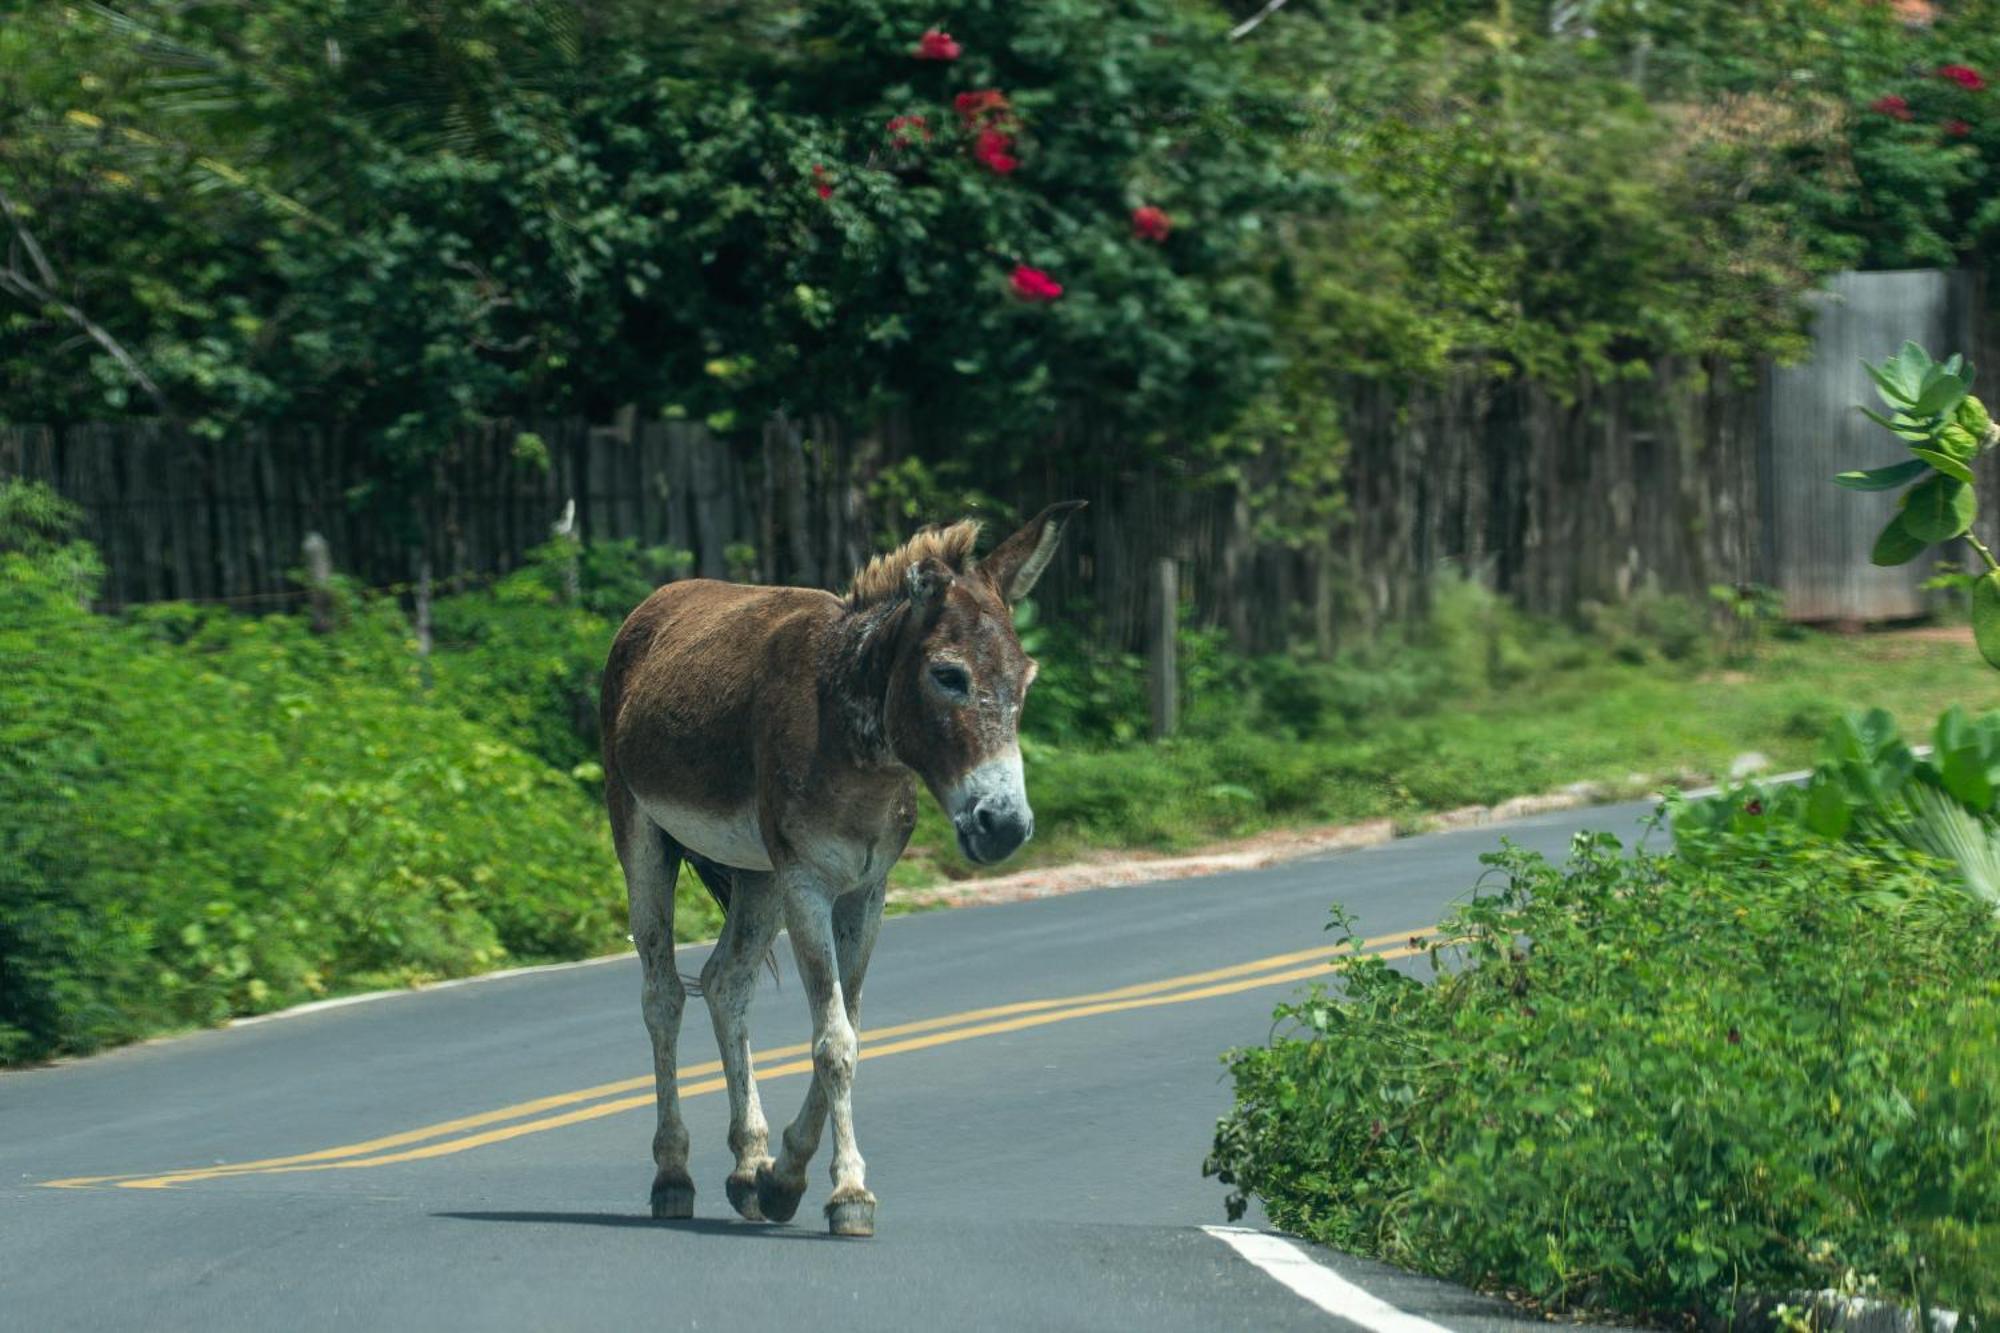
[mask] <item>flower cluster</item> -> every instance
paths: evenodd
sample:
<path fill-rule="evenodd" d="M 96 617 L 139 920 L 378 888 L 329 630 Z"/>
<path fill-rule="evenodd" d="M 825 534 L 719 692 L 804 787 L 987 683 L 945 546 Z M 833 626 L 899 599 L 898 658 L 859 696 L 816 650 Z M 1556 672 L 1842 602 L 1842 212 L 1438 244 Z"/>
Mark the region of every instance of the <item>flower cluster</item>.
<path fill-rule="evenodd" d="M 932 29 L 925 32 L 919 40 L 915 54 L 918 59 L 948 62 L 957 60 L 962 53 L 962 48 L 949 34 L 937 29 Z"/>
<path fill-rule="evenodd" d="M 1987 80 L 1977 69 L 1963 64 L 1951 63 L 1938 66 L 1933 73 L 1937 79 L 1970 93 L 1981 93 L 1987 86 Z M 1886 94 L 1869 104 L 1869 110 L 1878 115 L 1900 122 L 1912 122 L 1916 116 L 1909 98 L 1898 94 Z M 1960 138 L 1969 136 L 1974 128 L 1966 119 L 1951 116 L 1939 122 L 1939 128 L 1947 137 Z"/>
<path fill-rule="evenodd" d="M 909 147 L 913 141 L 912 135 L 920 135 L 923 142 L 930 142 L 933 137 L 926 118 L 922 115 L 911 114 L 894 117 L 885 124 L 891 147 L 902 149 Z"/>
<path fill-rule="evenodd" d="M 1164 243 L 1171 231 L 1171 219 L 1164 210 L 1155 206 L 1147 205 L 1135 209 L 1131 217 L 1134 234 L 1140 238 L 1156 244 Z"/>
<path fill-rule="evenodd" d="M 1014 294 L 1022 300 L 1030 302 L 1052 302 L 1063 294 L 1063 288 L 1044 271 L 1024 265 L 1017 265 L 1011 274 L 1010 285 Z"/>

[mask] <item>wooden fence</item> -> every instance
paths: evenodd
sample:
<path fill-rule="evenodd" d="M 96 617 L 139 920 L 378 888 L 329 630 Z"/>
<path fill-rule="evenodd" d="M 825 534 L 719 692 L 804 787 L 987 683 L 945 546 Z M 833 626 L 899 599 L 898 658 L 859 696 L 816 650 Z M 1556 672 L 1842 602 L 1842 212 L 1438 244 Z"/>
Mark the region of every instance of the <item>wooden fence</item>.
<path fill-rule="evenodd" d="M 1764 582 L 1784 591 L 1795 617 L 1854 621 L 1898 618 L 1921 611 L 1923 565 L 1880 573 L 1865 565 L 1880 505 L 1826 484 L 1832 472 L 1893 454 L 1850 409 L 1865 397 L 1858 358 L 1886 354 L 1905 337 L 1959 347 L 1985 328 L 1971 279 L 1941 274 L 1850 274 L 1831 285 L 1819 316 L 1819 352 L 1811 365 L 1742 384 L 1710 366 L 1661 360 L 1646 378 L 1566 387 L 1465 380 L 1396 390 L 1374 383 L 1329 383 L 1353 445 L 1345 479 L 1351 516 L 1322 539 L 1289 546 L 1261 538 L 1249 500 L 1231 486 L 1199 485 L 1168 470 L 1109 467 L 1101 427 L 1083 426 L 1035 451 L 1031 473 L 988 491 L 1018 512 L 1071 496 L 1092 502 L 1046 580 L 1054 601 L 1087 596 L 1105 643 L 1137 650 L 1148 640 L 1163 558 L 1177 563 L 1180 597 L 1248 650 L 1312 643 L 1325 650 L 1420 609 L 1437 571 L 1454 566 L 1541 613 L 1571 614 L 1588 601 L 1619 601 L 1644 584 L 1703 598 L 1712 583 Z M 174 441 L 146 422 L 0 428 L 0 472 L 44 480 L 81 505 L 108 565 L 107 603 L 186 598 L 280 604 L 301 594 L 293 577 L 308 530 L 326 534 L 338 568 L 376 586 L 404 583 L 426 564 L 444 587 L 515 568 L 574 499 L 581 532 L 687 551 L 689 573 L 838 587 L 884 531 L 908 522 L 871 497 L 871 484 L 902 459 L 928 454 L 912 422 L 894 418 L 859 432 L 825 420 L 773 420 L 757 438 L 717 439 L 696 424 L 632 420 L 529 423 L 546 448 L 546 467 L 521 453 L 515 424 L 460 436 L 425 475 L 400 481 L 420 497 L 401 524 L 382 521 L 384 476 L 358 442 L 330 429 L 262 432 L 221 443 Z"/>

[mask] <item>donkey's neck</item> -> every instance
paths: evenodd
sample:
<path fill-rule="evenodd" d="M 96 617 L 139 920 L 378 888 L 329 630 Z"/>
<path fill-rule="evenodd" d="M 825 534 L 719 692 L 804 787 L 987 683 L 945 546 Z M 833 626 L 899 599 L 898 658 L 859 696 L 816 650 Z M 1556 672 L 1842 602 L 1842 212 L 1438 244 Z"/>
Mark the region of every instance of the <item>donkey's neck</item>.
<path fill-rule="evenodd" d="M 864 768 L 899 767 L 887 730 L 887 692 L 899 642 L 908 612 L 908 602 L 900 600 L 844 614 L 823 641 L 818 668 L 823 725 L 848 759 Z"/>

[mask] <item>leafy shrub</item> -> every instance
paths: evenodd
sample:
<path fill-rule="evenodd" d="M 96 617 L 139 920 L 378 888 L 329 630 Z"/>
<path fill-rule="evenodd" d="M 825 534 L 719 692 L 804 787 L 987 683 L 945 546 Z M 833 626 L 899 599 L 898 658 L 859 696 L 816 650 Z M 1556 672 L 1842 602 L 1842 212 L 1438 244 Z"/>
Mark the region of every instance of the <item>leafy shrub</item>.
<path fill-rule="evenodd" d="M 1673 831 L 1684 856 L 1705 858 L 1719 845 L 1727 851 L 1747 838 L 1800 834 L 1866 843 L 1892 839 L 1953 864 L 1959 884 L 2000 912 L 2000 711 L 1974 719 L 1953 706 L 1936 723 L 1931 754 L 1921 757 L 1903 740 L 1891 715 L 1880 709 L 1839 719 L 1826 735 L 1826 756 L 1803 785 L 1743 784 L 1705 800 L 1676 803 L 1671 809 Z"/>
<path fill-rule="evenodd" d="M 1566 868 L 1513 848 L 1486 857 L 1505 883 L 1447 920 L 1433 962 L 1456 961 L 1428 985 L 1372 956 L 1343 961 L 1340 997 L 1320 986 L 1278 1011 L 1284 1027 L 1268 1046 L 1232 1054 L 1237 1106 L 1219 1125 L 1208 1169 L 1232 1187 L 1232 1216 L 1254 1195 L 1286 1230 L 1449 1278 L 1524 1295 L 1543 1307 L 1663 1318 L 1728 1315 L 1740 1296 L 1840 1285 L 1852 1273 L 1899 1297 L 1921 1296 L 1991 1317 L 2000 1304 L 2000 923 L 1940 887 L 1926 859 L 1891 848 L 1763 839 L 1706 863 L 1627 853 L 1608 835 L 1581 835 Z M 1883 915 L 1865 893 L 1888 882 L 1927 911 Z"/>
<path fill-rule="evenodd" d="M 69 1053 L 350 989 L 481 971 L 503 962 L 577 956 L 618 947 L 625 935 L 622 887 L 597 805 L 579 785 L 421 690 L 406 627 L 391 603 L 353 603 L 343 632 L 320 639 L 294 618 L 251 619 L 170 605 L 122 621 L 88 614 L 75 590 L 88 551 L 42 539 L 35 551 L 0 550 L 0 809 L 0 1063 Z M 683 894 L 677 923 L 685 936 L 713 928 L 713 911 L 699 892 Z"/>

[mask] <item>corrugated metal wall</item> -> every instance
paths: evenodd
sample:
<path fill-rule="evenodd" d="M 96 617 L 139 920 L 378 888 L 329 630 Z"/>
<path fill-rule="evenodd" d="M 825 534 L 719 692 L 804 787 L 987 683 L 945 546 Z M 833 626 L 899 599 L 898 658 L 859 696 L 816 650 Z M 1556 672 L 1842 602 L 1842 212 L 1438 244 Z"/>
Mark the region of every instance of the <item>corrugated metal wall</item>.
<path fill-rule="evenodd" d="M 1816 302 L 1813 355 L 1808 365 L 1772 370 L 1765 395 L 1766 424 L 1758 463 L 1766 582 L 1784 592 L 1787 616 L 1806 621 L 1880 621 L 1919 616 L 1927 609 L 1927 595 L 1920 587 L 1936 563 L 1929 556 L 1897 568 L 1878 568 L 1866 560 L 1876 535 L 1894 512 L 1899 492 L 1860 493 L 1830 485 L 1830 477 L 1843 470 L 1884 466 L 1909 457 L 1901 443 L 1856 410 L 1856 404 L 1880 405 L 1862 361 L 1878 362 L 1911 339 L 1940 356 L 1973 346 L 1975 283 L 1965 271 L 1844 272 L 1830 280 Z"/>

